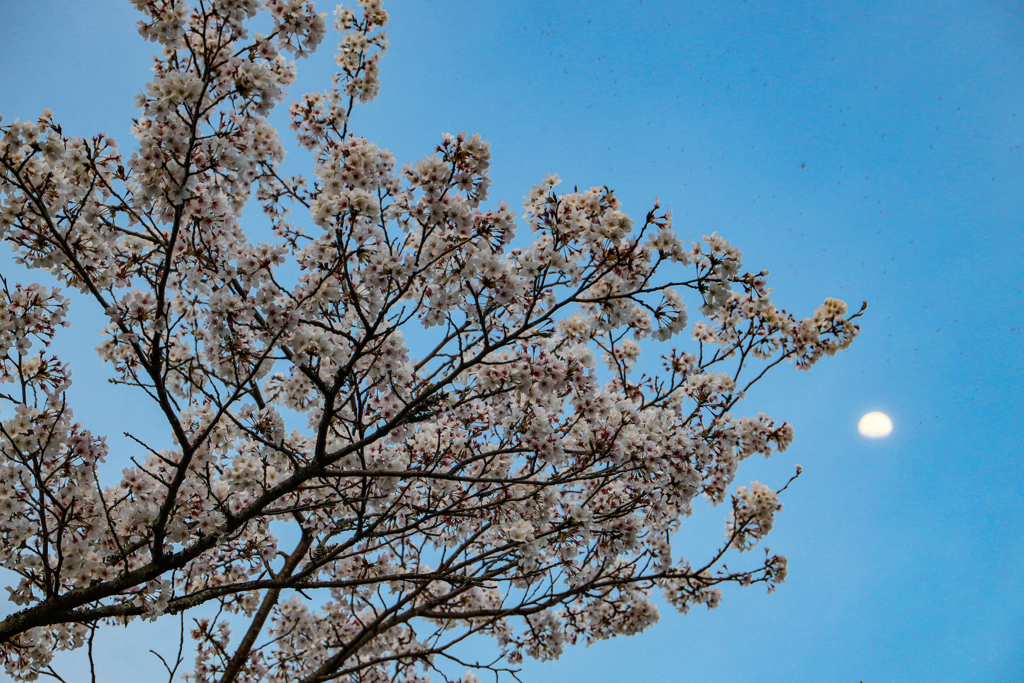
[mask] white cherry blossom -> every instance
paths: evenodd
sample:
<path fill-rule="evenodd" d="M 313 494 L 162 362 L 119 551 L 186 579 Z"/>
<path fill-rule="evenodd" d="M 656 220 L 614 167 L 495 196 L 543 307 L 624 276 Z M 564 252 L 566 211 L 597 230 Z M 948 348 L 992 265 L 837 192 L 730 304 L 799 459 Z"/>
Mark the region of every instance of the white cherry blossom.
<path fill-rule="evenodd" d="M 640 632 L 657 622 L 656 591 L 678 610 L 720 604 L 722 583 L 776 585 L 787 576 L 784 556 L 722 561 L 731 550 L 748 551 L 773 529 L 781 491 L 759 482 L 730 491 L 743 459 L 785 450 L 794 439 L 791 426 L 763 414 L 742 416 L 740 400 L 765 371 L 788 360 L 803 370 L 847 347 L 859 331 L 845 303 L 832 298 L 803 320 L 774 305 L 764 272 L 745 273 L 740 250 L 715 232 L 686 247 L 659 203 L 634 219 L 609 187 L 557 192 L 560 179 L 550 174 L 527 192 L 519 219 L 507 203 L 489 201 L 491 149 L 476 133 L 443 134 L 421 159 L 398 166 L 391 153 L 348 129 L 351 108 L 378 95 L 388 16 L 378 0 L 335 12 L 338 74 L 326 90 L 301 97 L 288 108 L 294 137 L 316 158 L 307 178 L 283 174 L 284 142 L 266 117 L 295 81 L 296 63 L 323 43 L 328 21 L 310 0 L 131 0 L 143 16 L 138 32 L 161 47 L 153 78 L 136 100 L 138 151 L 126 158 L 108 136 L 68 137 L 50 114 L 0 125 L 0 235 L 24 266 L 49 272 L 108 322 L 96 347 L 118 388 L 155 405 L 169 436 L 163 449 L 131 434 L 133 464 L 105 487 L 107 440 L 76 421 L 67 397 L 72 371 L 49 348 L 67 322 L 69 300 L 59 289 L 0 281 L 0 564 L 13 578 L 6 591 L 14 613 L 0 621 L 0 658 L 12 680 L 35 680 L 60 652 L 90 646 L 97 627 L 185 615 L 195 652 L 191 681 L 426 681 L 454 665 L 467 683 L 512 671 L 524 657 L 556 659 L 566 646 Z M 699 560 L 681 558 L 676 535 L 701 497 L 710 504 L 732 501 L 721 551 Z M 254 196 L 272 230 L 271 242 L 251 242 L 238 223 L 244 206 Z M 462 661 L 453 647 L 469 636 L 494 639 L 498 661 Z M 641 371 L 650 353 L 662 354 L 662 372 Z"/>

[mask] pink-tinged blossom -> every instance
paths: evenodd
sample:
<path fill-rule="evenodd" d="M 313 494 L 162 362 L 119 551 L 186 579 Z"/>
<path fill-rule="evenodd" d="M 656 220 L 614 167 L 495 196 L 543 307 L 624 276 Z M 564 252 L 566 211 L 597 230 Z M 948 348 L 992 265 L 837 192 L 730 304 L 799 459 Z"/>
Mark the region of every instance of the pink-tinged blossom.
<path fill-rule="evenodd" d="M 388 16 L 378 0 L 335 11 L 338 73 L 326 91 L 305 95 L 287 109 L 297 142 L 315 157 L 308 176 L 283 175 L 284 142 L 266 117 L 296 79 L 296 64 L 324 41 L 328 18 L 307 0 L 134 0 L 142 36 L 161 45 L 152 80 L 136 98 L 138 151 L 127 158 L 104 133 L 87 139 L 66 136 L 47 110 L 35 121 L 0 125 L 0 235 L 23 265 L 50 273 L 108 321 L 95 347 L 119 388 L 155 405 L 167 431 L 163 449 L 129 432 L 131 466 L 109 477 L 106 440 L 76 421 L 67 397 L 72 370 L 49 350 L 67 319 L 69 301 L 58 288 L 0 282 L 0 563 L 11 578 L 6 593 L 16 611 L 0 622 L 0 659 L 14 680 L 34 680 L 61 651 L 87 647 L 92 627 L 187 614 L 195 655 L 191 681 L 427 681 L 439 657 L 470 635 L 493 638 L 505 664 L 470 662 L 463 683 L 525 658 L 554 659 L 570 645 L 641 632 L 657 622 L 656 589 L 679 611 L 721 603 L 721 583 L 776 585 L 786 579 L 786 558 L 766 552 L 762 562 L 722 561 L 727 552 L 752 548 L 773 529 L 781 491 L 762 484 L 731 488 L 744 459 L 784 451 L 793 441 L 793 428 L 766 415 L 742 416 L 740 401 L 766 369 L 787 360 L 804 369 L 848 346 L 859 331 L 844 302 L 831 299 L 801 320 L 773 304 L 766 271 L 745 272 L 740 250 L 716 233 L 685 245 L 660 203 L 635 219 L 607 186 L 561 192 L 559 176 L 548 175 L 524 196 L 520 221 L 507 203 L 489 204 L 491 151 L 477 133 L 442 134 L 421 159 L 399 166 L 389 151 L 349 130 L 350 108 L 378 95 Z M 678 555 L 678 534 L 696 504 L 732 502 L 721 551 L 692 564 Z M 269 242 L 250 242 L 238 221 L 253 196 L 267 219 Z M 642 372 L 644 353 L 662 353 L 662 372 Z M 191 618 L 202 605 L 217 606 L 217 618 Z M 262 14 L 270 35 L 250 31 Z"/>

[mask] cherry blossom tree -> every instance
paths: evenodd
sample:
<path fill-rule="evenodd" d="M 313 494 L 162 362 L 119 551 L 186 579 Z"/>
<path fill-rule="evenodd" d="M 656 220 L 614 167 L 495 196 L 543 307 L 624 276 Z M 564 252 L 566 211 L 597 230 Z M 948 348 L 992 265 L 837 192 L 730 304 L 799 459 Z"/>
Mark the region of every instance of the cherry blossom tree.
<path fill-rule="evenodd" d="M 70 303 L 57 287 L 0 282 L 0 564 L 17 583 L 6 588 L 16 611 L 0 622 L 0 657 L 15 680 L 33 680 L 50 669 L 55 652 L 91 647 L 97 628 L 143 619 L 178 618 L 194 641 L 195 665 L 186 678 L 197 681 L 423 681 L 513 671 L 523 658 L 556 659 L 566 645 L 638 633 L 656 622 L 655 592 L 677 610 L 719 605 L 721 583 L 776 585 L 786 577 L 786 558 L 766 551 L 740 570 L 722 565 L 727 551 L 752 551 L 772 528 L 781 490 L 759 483 L 731 488 L 741 460 L 786 449 L 794 435 L 788 423 L 735 413 L 745 391 L 773 367 L 789 360 L 802 370 L 848 346 L 859 331 L 844 302 L 831 299 L 801 320 L 773 305 L 764 272 L 744 273 L 739 250 L 715 233 L 687 246 L 673 233 L 671 213 L 657 204 L 635 223 L 608 187 L 558 192 L 554 175 L 534 186 L 522 204 L 522 225 L 506 203 L 487 206 L 490 151 L 478 135 L 444 135 L 431 155 L 397 169 L 392 154 L 348 130 L 352 108 L 376 97 L 388 17 L 378 0 L 335 11 L 338 73 L 329 87 L 290 104 L 291 129 L 315 160 L 311 180 L 283 173 L 284 146 L 266 117 L 295 79 L 295 63 L 322 43 L 329 21 L 307 0 L 133 0 L 142 36 L 160 45 L 152 80 L 138 97 L 137 152 L 125 157 L 104 133 L 88 139 L 66 136 L 51 114 L 0 126 L 0 234 L 24 266 L 47 271 L 109 320 L 97 347 L 117 386 L 156 405 L 168 431 L 166 444 L 152 444 L 126 432 L 139 449 L 115 485 L 102 486 L 106 441 L 75 420 L 67 398 L 71 369 L 50 350 Z M 699 497 L 728 509 L 723 543 L 711 556 L 685 560 L 673 546 L 675 534 Z M 254 200 L 272 230 L 272 241 L 252 244 L 238 225 L 244 208 Z M 497 658 L 466 661 L 452 647 L 473 636 L 490 636 Z M 642 348 L 663 354 L 661 372 L 636 372 Z M 171 678 L 184 669 L 181 656 L 165 663 Z M 678 350 L 662 344 L 686 331 Z M 259 13 L 270 33 L 252 32 Z M 701 319 L 688 324 L 687 299 Z"/>

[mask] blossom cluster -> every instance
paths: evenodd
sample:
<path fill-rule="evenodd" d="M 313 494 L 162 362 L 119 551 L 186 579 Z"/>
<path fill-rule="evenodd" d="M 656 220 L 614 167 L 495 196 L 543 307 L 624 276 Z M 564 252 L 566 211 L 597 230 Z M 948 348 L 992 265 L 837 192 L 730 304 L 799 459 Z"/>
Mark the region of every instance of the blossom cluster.
<path fill-rule="evenodd" d="M 489 204 L 491 149 L 478 134 L 445 134 L 426 157 L 399 167 L 390 152 L 349 131 L 351 108 L 376 96 L 388 17 L 378 0 L 336 11 L 339 72 L 329 90 L 304 96 L 288 109 L 297 142 L 315 157 L 310 178 L 283 174 L 284 145 L 266 117 L 295 79 L 295 63 L 323 42 L 327 19 L 307 0 L 216 0 L 193 7 L 182 0 L 132 0 L 144 16 L 139 33 L 163 46 L 152 81 L 136 101 L 138 151 L 125 159 L 110 137 L 69 138 L 51 116 L 0 126 L 0 234 L 26 267 L 47 270 L 108 320 L 96 349 L 119 388 L 152 402 L 166 426 L 167 441 L 155 445 L 127 432 L 137 449 L 115 484 L 100 485 L 108 444 L 74 419 L 68 396 L 71 369 L 46 350 L 66 318 L 68 300 L 58 289 L 3 283 L 0 313 L 0 565 L 18 577 L 7 592 L 18 611 L 0 622 L 0 656 L 10 677 L 32 681 L 59 651 L 89 646 L 96 626 L 186 613 L 191 617 L 195 681 L 428 680 L 443 659 L 498 674 L 525 658 L 554 659 L 572 644 L 637 633 L 657 622 L 656 591 L 678 610 L 720 604 L 722 583 L 775 585 L 786 578 L 786 558 L 770 554 L 747 569 L 727 569 L 721 560 L 730 549 L 748 550 L 772 530 L 779 492 L 758 482 L 729 493 L 744 459 L 784 451 L 794 438 L 788 423 L 737 413 L 740 400 L 767 369 L 790 360 L 803 369 L 847 347 L 859 331 L 844 302 L 831 299 L 801 320 L 773 304 L 766 271 L 745 273 L 740 250 L 716 233 L 685 245 L 660 203 L 636 221 L 606 186 L 558 193 L 559 177 L 547 176 L 524 197 L 521 223 L 506 203 Z M 699 565 L 678 557 L 676 533 L 702 496 L 711 505 L 733 500 L 722 549 Z M 494 638 L 504 664 L 459 661 L 452 647 L 473 634 Z M 243 207 L 255 196 L 274 235 L 270 242 L 252 243 L 238 223 Z M 650 372 L 644 354 L 671 340 L 660 372 Z M 270 36 L 249 31 L 262 12 L 269 17 Z"/>

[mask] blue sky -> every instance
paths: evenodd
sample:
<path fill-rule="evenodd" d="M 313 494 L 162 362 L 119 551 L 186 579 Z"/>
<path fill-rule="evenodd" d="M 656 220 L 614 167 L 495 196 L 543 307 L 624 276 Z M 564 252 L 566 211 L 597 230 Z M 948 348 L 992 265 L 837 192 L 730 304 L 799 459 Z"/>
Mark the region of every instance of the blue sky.
<path fill-rule="evenodd" d="M 722 607 L 681 617 L 665 607 L 661 623 L 645 634 L 569 651 L 559 662 L 527 666 L 523 680 L 540 683 L 572 677 L 596 683 L 637 680 L 766 681 L 1020 681 L 1024 675 L 1024 536 L 1022 529 L 1024 330 L 1024 15 L 1013 1 L 879 2 L 477 2 L 393 0 L 381 97 L 355 114 L 354 129 L 409 162 L 431 152 L 442 132 L 475 131 L 492 143 L 493 199 L 517 204 L 546 172 L 558 172 L 568 186 L 609 185 L 636 217 L 645 214 L 655 196 L 675 213 L 677 234 L 695 239 L 716 230 L 742 248 L 748 269 L 770 268 L 776 302 L 806 315 L 828 295 L 870 305 L 853 348 L 805 373 L 783 367 L 751 393 L 744 410 L 789 420 L 798 430 L 794 447 L 769 463 L 750 463 L 739 479 L 782 483 L 798 462 L 806 472 L 788 492 L 769 545 L 790 559 L 790 580 L 770 597 L 759 588 L 727 590 Z M 148 78 L 152 45 L 138 38 L 128 1 L 0 0 L 0 113 L 6 123 L 50 107 L 70 134 L 108 132 L 130 151 L 131 98 Z M 65 334 L 62 351 L 76 369 L 72 400 L 77 416 L 120 448 L 124 418 L 143 426 L 149 416 L 102 383 L 105 372 L 92 351 L 101 320 L 84 301 L 73 304 L 74 334 Z M 145 651 L 178 634 L 158 626 L 101 634 L 96 644 L 115 681 L 122 661 L 157 664 Z M 723 509 L 697 511 L 676 544 L 704 547 L 720 538 Z M 325 87 L 332 69 L 333 37 L 319 55 L 300 63 L 300 80 L 291 95 Z M 872 409 L 889 413 L 896 427 L 890 437 L 868 442 L 855 431 L 858 417 Z M 0 266 L 5 276 L 46 280 L 16 269 L 5 251 Z M 71 662 L 67 680 L 82 680 Z"/>

